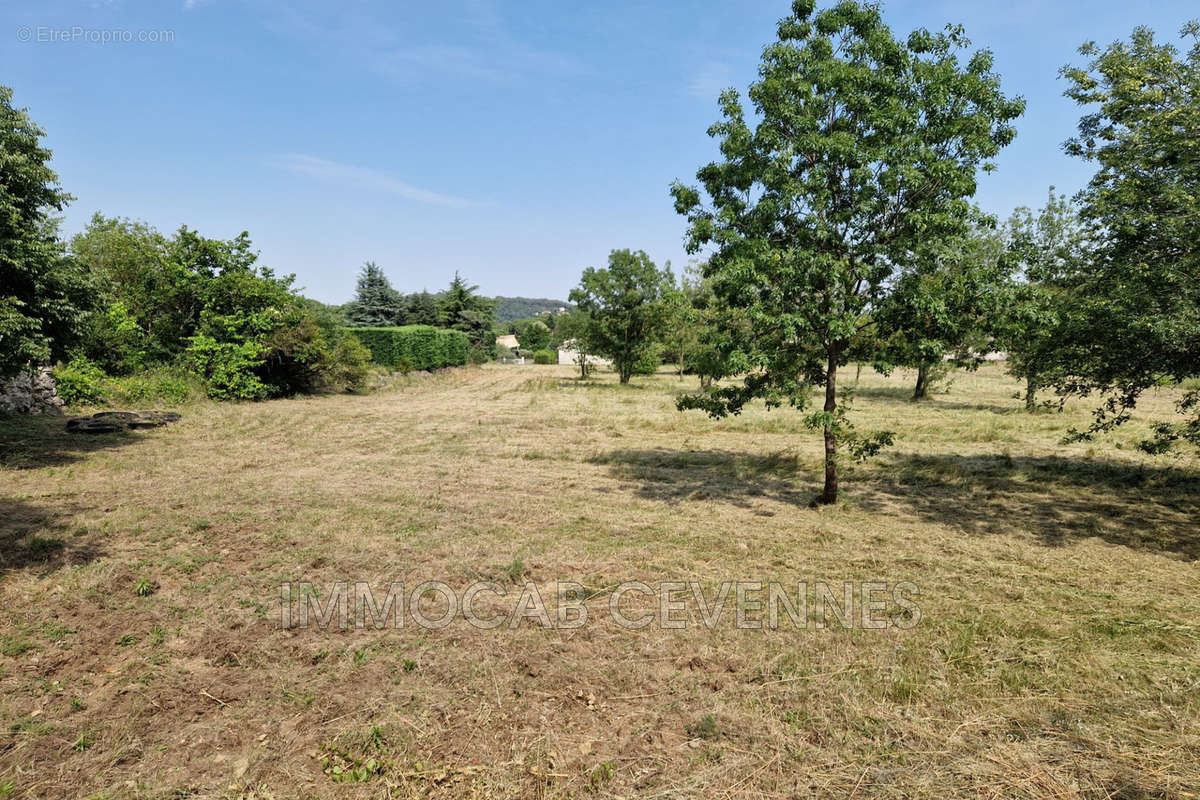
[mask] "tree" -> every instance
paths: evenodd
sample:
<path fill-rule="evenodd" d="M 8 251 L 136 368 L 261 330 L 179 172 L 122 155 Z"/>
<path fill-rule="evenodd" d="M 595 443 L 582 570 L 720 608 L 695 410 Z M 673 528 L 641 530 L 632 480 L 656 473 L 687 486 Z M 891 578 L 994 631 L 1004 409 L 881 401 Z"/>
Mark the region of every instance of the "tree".
<path fill-rule="evenodd" d="M 348 304 L 345 314 L 350 326 L 371 327 L 385 327 L 402 325 L 407 322 L 407 305 L 402 297 L 392 286 L 381 268 L 371 261 L 366 261 L 357 279 L 355 299 Z"/>
<path fill-rule="evenodd" d="M 702 279 L 694 273 L 690 275 L 685 271 L 676 284 L 673 275 L 667 274 L 668 282 L 663 298 L 662 342 L 665 353 L 676 362 L 678 377 L 682 379 L 688 360 L 700 346 L 700 332 L 701 316 L 696 304 Z"/>
<path fill-rule="evenodd" d="M 667 276 L 656 267 L 645 252 L 623 249 L 611 251 L 606 269 L 588 268 L 583 272 L 579 286 L 571 291 L 569 299 L 591 318 L 586 339 L 592 352 L 610 358 L 618 373 L 620 384 L 627 384 L 639 365 L 653 350 L 662 326 L 662 302 Z"/>
<path fill-rule="evenodd" d="M 12 89 L 0 85 L 0 377 L 10 376 L 30 366 L 62 357 L 75 340 L 92 295 L 89 279 L 77 263 L 67 257 L 59 240 L 55 212 L 61 211 L 72 198 L 59 187 L 57 174 L 49 167 L 51 152 L 39 143 L 45 132 L 29 118 L 26 110 L 14 108 Z"/>
<path fill-rule="evenodd" d="M 477 294 L 478 286 L 470 285 L 456 272 L 453 280 L 441 300 L 441 323 L 446 327 L 467 333 L 473 347 L 479 347 L 484 344 L 491 345 L 494 340 L 494 305 L 492 301 Z"/>
<path fill-rule="evenodd" d="M 1078 270 L 1089 259 L 1087 235 L 1074 205 L 1050 186 L 1046 205 L 1035 215 L 1026 207 L 1016 208 L 1006 227 L 1009 255 L 1015 273 L 1009 282 L 995 328 L 997 345 L 1006 352 L 1009 373 L 1025 380 L 1025 410 L 1032 413 L 1037 407 L 1037 392 L 1063 376 L 1057 360 L 1067 333 L 1063 328 L 1064 312 L 1073 300 L 1070 284 Z"/>
<path fill-rule="evenodd" d="M 70 256 L 92 276 L 96 294 L 94 310 L 85 318 L 79 346 L 80 354 L 114 374 L 129 374 L 178 353 L 191 329 L 180 329 L 178 319 L 172 320 L 171 307 L 179 305 L 173 271 L 170 267 L 167 238 L 143 222 L 108 217 L 95 213 L 84 231 L 72 237 L 69 247 Z"/>
<path fill-rule="evenodd" d="M 1023 112 L 1023 101 L 1002 95 L 990 52 L 978 51 L 962 65 L 957 54 L 969 44 L 960 27 L 948 26 L 943 34 L 917 30 L 904 41 L 896 40 L 875 6 L 847 0 L 817 13 L 813 0 L 797 0 L 778 28 L 778 41 L 765 48 L 757 82 L 748 90 L 757 118 L 748 124 L 737 91 L 727 90 L 720 98 L 724 119 L 708 129 L 720 142 L 722 159 L 697 171 L 711 204 L 703 205 L 700 190 L 677 183 L 671 187 L 677 211 L 688 216 L 688 251 L 713 246 L 705 273 L 724 304 L 744 311 L 749 330 L 747 373 L 740 385 L 716 387 L 680 400 L 680 408 L 700 408 L 717 417 L 738 412 L 753 398 L 764 398 L 768 406 L 808 407 L 812 387 L 824 388 L 823 410 L 807 415 L 805 424 L 823 433 L 825 481 L 818 503 L 837 502 L 839 441 L 848 442 L 855 456 L 869 455 L 891 439 L 887 433 L 856 437 L 837 393 L 837 372 L 867 311 L 885 298 L 895 273 L 933 259 L 939 246 L 966 231 L 978 170 L 1016 135 L 1010 123 Z"/>
<path fill-rule="evenodd" d="M 510 325 L 510 329 L 517 337 L 520 347 L 525 350 L 535 351 L 548 348 L 551 342 L 552 333 L 549 327 L 540 320 L 519 320 Z"/>
<path fill-rule="evenodd" d="M 934 379 L 945 374 L 945 358 L 950 355 L 956 364 L 970 368 L 977 367 L 988 348 L 986 330 L 999 313 L 1007 266 L 1003 238 L 990 220 L 982 217 L 967 233 L 942 245 L 931 259 L 901 270 L 894 280 L 890 293 L 875 312 L 872 322 L 877 326 L 882 342 L 875 359 L 877 366 L 886 373 L 893 366 L 916 368 L 917 375 L 912 400 L 924 400 Z"/>
<path fill-rule="evenodd" d="M 1118 41 L 1103 49 L 1089 42 L 1079 52 L 1091 60 L 1086 67 L 1065 67 L 1063 74 L 1070 84 L 1065 94 L 1090 110 L 1080 120 L 1078 134 L 1065 145 L 1067 153 L 1097 163 L 1098 170 L 1081 194 L 1081 214 L 1090 227 L 1096 244 L 1095 256 L 1079 269 L 1064 323 L 1068 341 L 1059 353 L 1066 375 L 1055 382 L 1060 392 L 1083 395 L 1098 391 L 1105 399 L 1088 431 L 1073 431 L 1073 438 L 1085 439 L 1126 421 L 1143 391 L 1164 381 L 1183 381 L 1200 375 L 1200 146 L 1200 23 L 1191 22 L 1180 33 L 1193 43 L 1183 58 L 1173 45 L 1157 43 L 1150 29 L 1137 27 L 1128 42 Z M 1177 410 L 1189 416 L 1182 422 L 1158 422 L 1155 438 L 1142 444 L 1154 453 L 1182 438 L 1200 446 L 1200 390 L 1187 391 Z"/>
<path fill-rule="evenodd" d="M 427 291 L 410 294 L 406 299 L 406 306 L 407 310 L 406 319 L 407 324 L 436 326 L 441 324 L 441 315 L 436 297 Z"/>
<path fill-rule="evenodd" d="M 589 314 L 578 309 L 573 309 L 565 313 L 558 315 L 554 330 L 554 342 L 560 347 L 572 347 L 576 353 L 576 363 L 580 368 L 580 379 L 586 379 L 592 366 L 589 362 L 589 357 L 592 352 L 589 337 L 591 332 L 592 322 Z"/>

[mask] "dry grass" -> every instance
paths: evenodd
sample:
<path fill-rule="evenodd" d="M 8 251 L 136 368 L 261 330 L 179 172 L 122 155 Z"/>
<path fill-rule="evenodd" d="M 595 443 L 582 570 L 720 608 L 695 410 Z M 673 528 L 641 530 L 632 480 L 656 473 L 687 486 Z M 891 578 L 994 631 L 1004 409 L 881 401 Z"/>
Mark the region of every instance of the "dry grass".
<path fill-rule="evenodd" d="M 566 367 L 489 367 L 405 380 L 376 394 L 188 407 L 180 424 L 148 433 L 82 439 L 60 432 L 61 421 L 23 420 L 0 427 L 0 600 L 0 797 L 493 797 L 1196 798 L 1200 791 L 1200 467 L 1193 456 L 1148 458 L 1131 448 L 1146 429 L 1140 420 L 1095 446 L 1060 446 L 1062 430 L 1087 418 L 1085 405 L 1057 414 L 1026 415 L 998 367 L 959 377 L 951 392 L 918 406 L 906 401 L 908 376 L 863 375 L 855 411 L 862 427 L 897 430 L 898 445 L 877 461 L 849 470 L 843 504 L 816 511 L 805 507 L 818 486 L 819 443 L 793 412 L 756 409 L 723 423 L 673 410 L 674 393 L 693 384 L 664 374 L 619 389 L 609 374 L 581 385 Z M 628 580 L 915 581 L 924 618 L 913 630 L 850 630 L 620 629 L 605 614 L 603 588 Z M 523 582 L 579 581 L 597 594 L 591 623 L 578 630 L 478 630 L 458 620 L 445 630 L 332 631 L 279 629 L 279 583 L 440 579 L 459 587 L 481 578 Z M 379 767 L 362 783 L 334 783 L 323 766 L 373 757 Z M 1146 401 L 1144 414 L 1168 412 L 1173 395 L 1165 390 Z"/>

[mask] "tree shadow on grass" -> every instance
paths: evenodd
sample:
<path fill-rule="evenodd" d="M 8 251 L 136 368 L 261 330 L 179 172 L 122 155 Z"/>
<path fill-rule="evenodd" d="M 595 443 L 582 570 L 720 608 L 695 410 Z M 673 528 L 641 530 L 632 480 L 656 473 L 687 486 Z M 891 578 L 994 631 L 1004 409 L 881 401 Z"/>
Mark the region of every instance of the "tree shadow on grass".
<path fill-rule="evenodd" d="M 638 482 L 637 495 L 644 498 L 671 503 L 698 500 L 714 500 L 750 508 L 753 499 L 765 499 L 796 505 L 808 505 L 820 487 L 801 479 L 802 472 L 808 471 L 796 455 L 785 453 L 763 455 L 719 450 L 620 449 L 589 459 L 589 463 L 609 466 L 612 474 L 620 480 Z"/>
<path fill-rule="evenodd" d="M 0 469 L 31 469 L 62 465 L 80 460 L 90 452 L 136 443 L 141 435 L 131 432 L 100 434 L 71 433 L 66 431 L 66 418 L 52 415 L 30 415 L 26 416 L 0 416 Z"/>
<path fill-rule="evenodd" d="M 975 535 L 1032 533 L 1043 545 L 1058 546 L 1093 536 L 1132 549 L 1174 553 L 1188 560 L 1200 560 L 1200 471 L 1146 466 L 1085 458 L 935 455 L 894 455 L 864 466 L 846 466 L 842 489 L 856 506 L 881 515 L 909 515 Z M 635 483 L 638 497 L 669 503 L 709 499 L 749 509 L 757 499 L 807 507 L 820 489 L 820 464 L 803 463 L 795 454 L 781 453 L 766 455 L 718 450 L 622 449 L 596 456 L 588 462 L 608 466 L 616 478 Z"/>
<path fill-rule="evenodd" d="M 912 400 L 912 387 L 892 387 L 858 387 L 851 390 L 855 399 L 867 399 L 889 404 L 924 407 L 937 409 L 954 410 L 985 411 L 998 414 L 1024 413 L 1023 401 L 1014 399 L 1013 405 L 1009 406 L 984 403 L 972 403 L 947 399 L 953 395 L 935 393 L 921 400 Z"/>
<path fill-rule="evenodd" d="M 1135 549 L 1175 553 L 1190 561 L 1200 559 L 1200 471 L 1175 468 L 1158 468 L 1105 460 L 1052 457 L 1012 457 L 1004 455 L 908 455 L 887 457 L 884 463 L 858 469 L 848 483 L 859 507 L 881 513 L 901 512 L 976 534 L 1030 532 L 1046 545 L 1059 546 L 1077 539 L 1099 537 L 1107 542 Z"/>
<path fill-rule="evenodd" d="M 0 574 L 30 567 L 55 567 L 67 564 L 84 564 L 104 554 L 91 542 L 86 530 L 71 525 L 70 520 L 83 509 L 73 507 L 49 508 L 18 499 L 0 496 Z"/>

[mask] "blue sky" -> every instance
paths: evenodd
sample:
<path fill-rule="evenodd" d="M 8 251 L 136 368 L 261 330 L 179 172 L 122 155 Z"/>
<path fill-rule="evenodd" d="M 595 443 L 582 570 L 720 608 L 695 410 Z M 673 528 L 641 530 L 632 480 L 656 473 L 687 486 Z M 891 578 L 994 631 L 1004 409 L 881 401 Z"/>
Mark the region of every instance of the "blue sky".
<path fill-rule="evenodd" d="M 167 232 L 184 223 L 208 236 L 228 237 L 247 229 L 268 266 L 295 274 L 308 295 L 330 302 L 349 300 L 360 263 L 375 259 L 401 290 L 441 289 L 457 269 L 488 294 L 565 297 L 585 266 L 602 265 L 611 248 L 643 248 L 658 262 L 686 265 L 682 221 L 673 211 L 667 187 L 674 178 L 689 180 L 716 152 L 704 129 L 717 118 L 716 96 L 723 87 L 746 88 L 787 4 L 782 0 L 575 3 L 550 0 L 407 2 L 232 0 L 42 0 L 0 8 L 0 78 L 46 130 L 63 186 L 77 198 L 67 213 L 67 232 L 81 230 L 93 212 L 143 219 Z M 998 158 L 999 172 L 983 178 L 977 200 L 986 210 L 1005 215 L 1016 205 L 1040 205 L 1050 184 L 1072 193 L 1086 181 L 1091 168 L 1060 153 L 1081 112 L 1062 95 L 1057 72 L 1085 39 L 1108 43 L 1144 23 L 1175 42 L 1180 25 L 1198 13 L 1194 0 L 1012 2 L 892 0 L 883 9 L 897 31 L 962 22 L 975 46 L 993 49 L 1006 91 L 1028 99 L 1017 140 Z M 105 31 L 127 31 L 134 41 L 92 41 Z"/>

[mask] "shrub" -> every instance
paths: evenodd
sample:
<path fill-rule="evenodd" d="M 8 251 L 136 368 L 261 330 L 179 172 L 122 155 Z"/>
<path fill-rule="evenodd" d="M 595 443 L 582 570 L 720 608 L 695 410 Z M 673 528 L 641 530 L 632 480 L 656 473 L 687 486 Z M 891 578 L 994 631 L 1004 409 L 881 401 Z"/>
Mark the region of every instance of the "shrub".
<path fill-rule="evenodd" d="M 557 361 L 557 355 L 554 351 L 547 349 L 540 349 L 535 352 L 533 358 L 535 364 L 546 365 L 555 364 Z"/>
<path fill-rule="evenodd" d="M 509 351 L 496 345 L 490 345 L 486 343 L 480 343 L 471 346 L 468 353 L 468 363 L 476 365 L 490 362 L 507 355 Z"/>
<path fill-rule="evenodd" d="M 431 326 L 414 325 L 388 328 L 346 328 L 348 332 L 359 339 L 370 353 L 374 362 L 387 367 L 398 368 L 406 365 L 413 370 L 435 369 L 447 366 L 460 366 L 468 362 L 470 354 L 470 345 L 467 335 L 459 331 L 435 328 Z"/>
<path fill-rule="evenodd" d="M 359 391 L 365 386 L 369 373 L 371 353 L 357 338 L 344 333 L 337 341 L 332 350 L 330 359 L 320 375 L 317 387 L 324 391 L 340 392 Z"/>
<path fill-rule="evenodd" d="M 65 365 L 60 364 L 53 368 L 52 373 L 56 383 L 58 396 L 68 405 L 101 404 L 106 400 L 106 375 L 100 367 L 86 358 L 78 356 Z"/>
<path fill-rule="evenodd" d="M 254 372 L 262 364 L 262 345 L 254 341 L 238 343 L 217 341 L 210 336 L 195 336 L 187 352 L 188 362 L 196 374 L 204 379 L 209 397 L 218 400 L 258 400 L 268 397 L 268 388 Z"/>
<path fill-rule="evenodd" d="M 660 349 L 654 345 L 637 358 L 632 367 L 632 373 L 638 375 L 650 375 L 656 372 L 661 363 L 661 354 Z"/>

